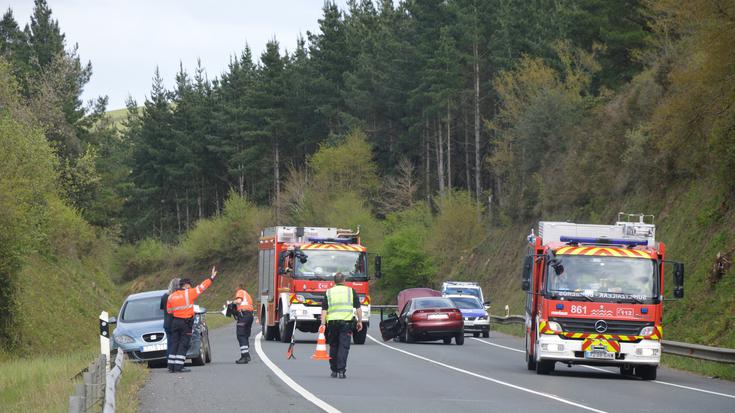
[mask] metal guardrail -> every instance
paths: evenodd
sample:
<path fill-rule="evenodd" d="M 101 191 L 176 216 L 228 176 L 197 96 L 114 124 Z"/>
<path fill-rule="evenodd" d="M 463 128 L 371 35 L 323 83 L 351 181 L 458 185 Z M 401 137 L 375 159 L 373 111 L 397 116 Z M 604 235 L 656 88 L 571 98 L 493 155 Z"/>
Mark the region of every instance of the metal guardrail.
<path fill-rule="evenodd" d="M 106 368 L 107 360 L 105 354 L 100 354 L 98 358 L 90 364 L 87 369 L 74 377 L 73 380 L 81 376 L 83 380 L 75 385 L 75 393 L 69 399 L 69 413 L 84 413 L 92 411 L 98 411 L 97 405 L 104 401 L 105 389 Z"/>
<path fill-rule="evenodd" d="M 114 413 L 116 404 L 115 405 L 116 396 L 115 396 L 117 384 L 122 373 L 124 358 L 124 351 L 118 351 L 115 361 L 115 365 L 111 368 L 106 377 L 105 398 L 103 413 Z"/>

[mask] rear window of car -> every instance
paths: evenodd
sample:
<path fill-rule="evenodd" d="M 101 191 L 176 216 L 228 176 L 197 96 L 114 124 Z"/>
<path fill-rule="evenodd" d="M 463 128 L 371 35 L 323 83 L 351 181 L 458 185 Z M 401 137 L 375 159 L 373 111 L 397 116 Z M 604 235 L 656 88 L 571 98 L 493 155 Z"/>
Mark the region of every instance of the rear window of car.
<path fill-rule="evenodd" d="M 484 308 L 478 299 L 473 297 L 451 297 L 450 300 L 460 309 L 480 309 Z"/>
<path fill-rule="evenodd" d="M 472 295 L 480 299 L 480 291 L 478 288 L 458 287 L 448 287 L 444 289 L 443 293 L 447 295 L 452 295 L 456 294 L 459 295 L 463 294 L 468 295 Z"/>
<path fill-rule="evenodd" d="M 452 301 L 448 299 L 442 298 L 421 298 L 415 300 L 414 307 L 416 309 L 446 308 L 454 308 L 456 307 Z"/>
<path fill-rule="evenodd" d="M 149 298 L 130 300 L 126 302 L 122 312 L 121 320 L 128 322 L 162 319 L 164 316 L 164 310 L 160 309 L 161 297 L 152 297 Z"/>

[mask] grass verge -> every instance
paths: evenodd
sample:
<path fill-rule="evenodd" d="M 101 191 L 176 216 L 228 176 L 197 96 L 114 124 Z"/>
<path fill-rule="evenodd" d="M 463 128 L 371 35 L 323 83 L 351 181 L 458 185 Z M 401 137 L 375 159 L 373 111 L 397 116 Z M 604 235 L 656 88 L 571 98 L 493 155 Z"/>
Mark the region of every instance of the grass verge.
<path fill-rule="evenodd" d="M 96 351 L 90 350 L 60 355 L 45 356 L 23 359 L 6 360 L 0 363 L 0 404 L 3 412 L 10 413 L 41 412 L 60 413 L 68 411 L 69 396 L 73 394 L 76 381 L 72 380 L 75 375 L 90 364 L 96 355 Z"/>
<path fill-rule="evenodd" d="M 122 413 L 137 413 L 139 405 L 139 392 L 149 375 L 149 370 L 145 363 L 136 363 L 128 362 L 124 365 L 124 369 L 117 389 L 116 399 L 116 411 Z"/>
<path fill-rule="evenodd" d="M 664 354 L 662 358 L 662 365 L 671 368 L 688 371 L 702 375 L 729 380 L 735 380 L 735 366 L 727 364 L 708 361 L 668 354 Z"/>

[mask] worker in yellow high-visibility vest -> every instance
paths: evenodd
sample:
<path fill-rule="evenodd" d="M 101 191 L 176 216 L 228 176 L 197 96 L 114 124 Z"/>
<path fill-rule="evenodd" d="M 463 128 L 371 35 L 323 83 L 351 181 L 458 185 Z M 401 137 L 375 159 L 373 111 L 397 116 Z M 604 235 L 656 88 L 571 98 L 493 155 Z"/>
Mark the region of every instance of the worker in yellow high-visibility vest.
<path fill-rule="evenodd" d="M 331 377 L 346 378 L 346 367 L 350 346 L 352 333 L 355 321 L 357 322 L 356 330 L 361 331 L 363 327 L 362 322 L 363 315 L 358 296 L 353 288 L 344 285 L 345 277 L 341 272 L 334 275 L 335 286 L 326 291 L 326 300 L 322 302 L 321 324 L 327 326 L 327 341 L 330 345 L 330 361 Z M 355 318 L 353 309 L 357 309 L 357 321 Z"/>

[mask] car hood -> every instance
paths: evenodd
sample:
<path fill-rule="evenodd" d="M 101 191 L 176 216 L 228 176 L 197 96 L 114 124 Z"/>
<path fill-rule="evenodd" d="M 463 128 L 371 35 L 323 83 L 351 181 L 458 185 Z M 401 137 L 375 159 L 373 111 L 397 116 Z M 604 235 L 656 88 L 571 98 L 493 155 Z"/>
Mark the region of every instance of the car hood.
<path fill-rule="evenodd" d="M 137 338 L 137 337 L 147 333 L 159 332 L 163 332 L 163 319 L 152 320 L 126 323 L 119 321 L 113 335 L 126 334 Z"/>
<path fill-rule="evenodd" d="M 461 312 L 464 317 L 477 317 L 486 316 L 487 312 L 483 309 L 460 309 Z"/>

